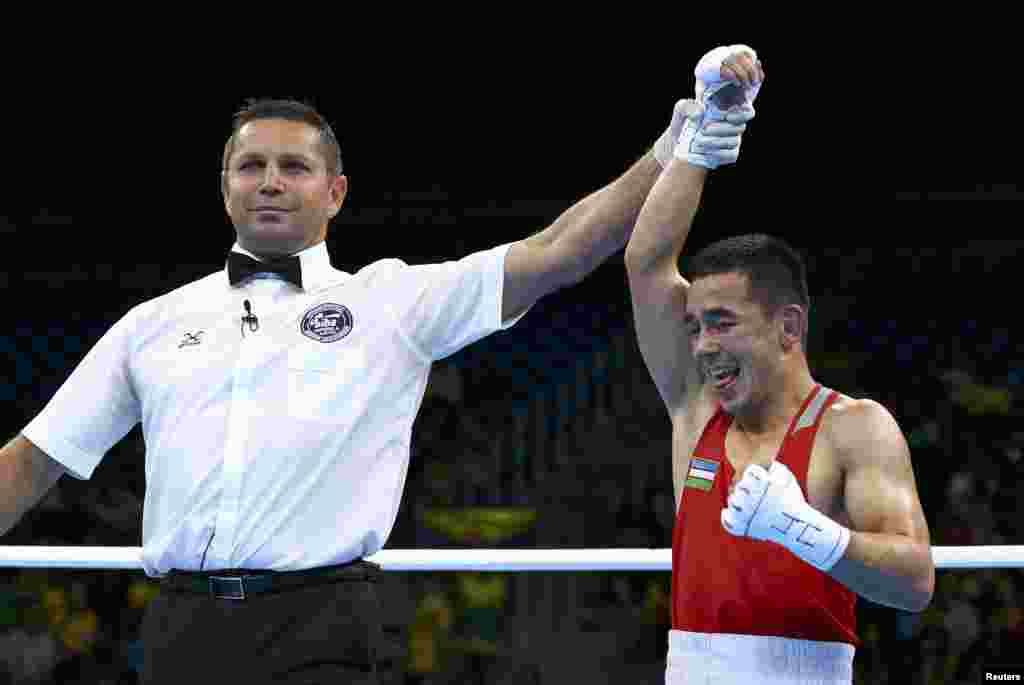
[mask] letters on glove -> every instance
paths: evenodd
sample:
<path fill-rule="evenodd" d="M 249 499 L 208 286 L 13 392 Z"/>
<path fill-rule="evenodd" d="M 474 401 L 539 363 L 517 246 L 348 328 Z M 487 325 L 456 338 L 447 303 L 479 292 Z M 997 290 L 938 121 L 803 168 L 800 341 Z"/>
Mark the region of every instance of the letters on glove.
<path fill-rule="evenodd" d="M 783 463 L 775 461 L 767 471 L 759 465 L 750 465 L 744 471 L 721 514 L 722 525 L 730 534 L 774 542 L 788 549 L 806 562 L 824 572 L 829 571 L 844 554 L 850 539 L 850 531 L 812 507 L 808 504 L 794 475 Z"/>

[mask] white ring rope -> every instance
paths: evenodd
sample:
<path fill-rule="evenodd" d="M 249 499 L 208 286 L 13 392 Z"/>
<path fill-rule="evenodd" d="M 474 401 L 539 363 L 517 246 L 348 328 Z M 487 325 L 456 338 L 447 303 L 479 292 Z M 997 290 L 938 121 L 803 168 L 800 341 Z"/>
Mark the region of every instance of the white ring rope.
<path fill-rule="evenodd" d="M 386 571 L 545 571 L 671 571 L 671 549 L 646 549 L 612 548 L 603 549 L 386 549 L 366 559 L 380 565 Z M 140 547 L 94 547 L 0 546 L 0 567 L 38 568 L 138 570 L 142 568 Z M 1024 545 L 1012 546 L 991 546 L 932 547 L 937 569 L 1024 568 Z"/>

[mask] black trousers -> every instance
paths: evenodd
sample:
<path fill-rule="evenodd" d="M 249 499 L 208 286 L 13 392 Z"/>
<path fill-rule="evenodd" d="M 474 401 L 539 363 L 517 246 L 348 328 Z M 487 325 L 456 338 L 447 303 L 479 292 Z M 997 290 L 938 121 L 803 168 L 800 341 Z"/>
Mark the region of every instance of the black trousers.
<path fill-rule="evenodd" d="M 381 613 L 375 578 L 308 585 L 279 592 L 249 595 L 245 600 L 217 599 L 205 595 L 164 589 L 147 607 L 141 628 L 144 652 L 143 685 L 203 685 L 210 683 L 297 685 L 321 685 L 339 683 L 355 685 L 379 685 L 377 663 L 382 643 Z"/>

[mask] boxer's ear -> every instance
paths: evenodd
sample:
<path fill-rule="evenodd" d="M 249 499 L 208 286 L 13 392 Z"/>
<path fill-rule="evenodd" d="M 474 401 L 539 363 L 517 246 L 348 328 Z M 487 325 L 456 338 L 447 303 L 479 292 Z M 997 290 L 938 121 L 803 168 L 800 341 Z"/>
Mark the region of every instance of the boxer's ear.
<path fill-rule="evenodd" d="M 784 351 L 789 351 L 800 346 L 806 330 L 807 320 L 803 308 L 798 305 L 791 304 L 781 307 L 777 315 L 777 320 L 779 325 L 780 343 Z"/>

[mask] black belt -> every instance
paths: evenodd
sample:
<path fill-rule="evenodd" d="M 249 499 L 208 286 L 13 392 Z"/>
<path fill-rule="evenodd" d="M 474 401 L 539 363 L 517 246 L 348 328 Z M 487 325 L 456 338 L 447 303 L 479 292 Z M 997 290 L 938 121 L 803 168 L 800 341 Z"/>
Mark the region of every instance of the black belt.
<path fill-rule="evenodd" d="M 209 595 L 214 598 L 243 600 L 252 594 L 275 592 L 311 585 L 346 581 L 377 580 L 382 568 L 377 564 L 360 560 L 341 565 L 320 567 L 305 570 L 280 572 L 243 569 L 195 572 L 172 570 L 162 581 L 165 587 L 172 590 Z"/>

